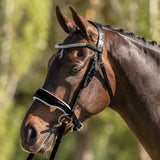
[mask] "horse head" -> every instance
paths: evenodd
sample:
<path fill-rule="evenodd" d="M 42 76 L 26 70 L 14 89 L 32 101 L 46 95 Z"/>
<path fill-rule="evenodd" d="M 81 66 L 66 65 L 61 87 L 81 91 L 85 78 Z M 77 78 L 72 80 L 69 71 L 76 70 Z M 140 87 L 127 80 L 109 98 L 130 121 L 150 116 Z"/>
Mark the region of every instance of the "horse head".
<path fill-rule="evenodd" d="M 73 47 L 66 47 L 67 45 L 72 44 L 90 44 L 96 46 L 98 39 L 98 32 L 95 26 L 77 13 L 72 7 L 70 8 L 73 16 L 74 21 L 62 14 L 57 6 L 56 12 L 59 23 L 63 29 L 68 35 L 63 42 L 64 47 L 60 47 L 60 45 L 58 45 L 59 50 L 49 59 L 48 66 L 48 71 L 46 79 L 42 88 L 36 92 L 35 96 L 35 100 L 28 111 L 23 121 L 20 134 L 21 138 L 21 144 L 23 149 L 29 152 L 36 153 L 42 153 L 50 151 L 52 147 L 54 141 L 57 137 L 59 130 L 58 126 L 60 117 L 65 119 L 68 123 L 65 133 L 66 133 L 73 127 L 73 123 L 69 123 L 69 119 L 69 117 L 64 117 L 64 110 L 59 108 L 60 103 L 66 107 L 73 106 L 74 100 L 75 102 L 75 97 L 81 88 L 81 84 L 83 80 L 91 60 L 93 60 L 95 53 L 94 49 L 92 49 L 78 45 Z M 76 105 L 74 113 L 78 120 L 78 121 L 82 122 L 91 116 L 97 114 L 105 108 L 110 104 L 110 96 L 107 89 L 99 63 L 97 63 L 97 69 L 92 79 L 88 85 L 83 91 Z M 103 47 L 102 58 L 105 68 L 107 68 L 107 73 L 113 92 L 115 91 L 115 77 L 110 64 L 107 56 L 107 52 L 105 48 L 106 43 Z M 42 99 L 44 94 L 51 96 L 59 102 L 56 107 L 51 106 L 49 103 L 39 98 L 40 94 L 42 94 Z"/>

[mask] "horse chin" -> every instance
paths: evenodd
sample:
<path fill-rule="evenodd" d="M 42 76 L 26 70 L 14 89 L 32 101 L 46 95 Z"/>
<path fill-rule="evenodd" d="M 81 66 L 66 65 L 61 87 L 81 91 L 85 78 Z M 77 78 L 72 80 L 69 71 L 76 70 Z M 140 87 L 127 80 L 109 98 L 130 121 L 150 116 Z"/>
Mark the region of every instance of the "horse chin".
<path fill-rule="evenodd" d="M 48 136 L 45 140 L 40 146 L 39 151 L 38 149 L 37 153 L 43 153 L 50 152 L 52 149 L 53 144 L 55 140 L 55 136 L 56 135 L 52 134 Z"/>

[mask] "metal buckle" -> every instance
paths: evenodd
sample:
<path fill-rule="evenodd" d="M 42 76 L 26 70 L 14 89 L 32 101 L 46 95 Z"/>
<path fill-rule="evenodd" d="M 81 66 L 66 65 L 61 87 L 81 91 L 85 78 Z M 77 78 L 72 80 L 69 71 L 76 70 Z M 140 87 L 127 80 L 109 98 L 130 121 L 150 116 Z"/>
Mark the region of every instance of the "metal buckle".
<path fill-rule="evenodd" d="M 68 124 L 65 126 L 68 126 L 72 123 L 73 119 L 73 118 L 69 116 L 70 115 L 65 113 L 63 114 L 60 116 L 59 115 L 58 122 L 58 123 L 62 123 L 60 124 L 65 123 Z"/>
<path fill-rule="evenodd" d="M 62 126 L 62 123 L 66 123 L 66 126 L 69 126 L 72 122 L 72 117 L 71 117 L 67 114 L 66 113 L 62 114 L 60 117 L 59 115 L 58 121 L 59 122 L 55 124 L 54 123 L 53 128 L 57 128 Z"/>
<path fill-rule="evenodd" d="M 58 122 L 58 123 L 54 125 L 54 128 L 57 128 L 62 126 L 62 123 L 66 123 L 66 126 L 68 126 L 73 122 L 73 118 L 68 115 L 70 114 L 65 114 L 67 113 L 63 114 L 60 116 L 59 115 Z M 76 131 L 81 131 L 84 127 L 82 123 L 81 122 L 81 127 L 79 128 L 76 127 Z M 73 125 L 70 130 L 71 130 L 71 132 L 75 130 L 73 128 L 75 127 L 74 124 Z"/>

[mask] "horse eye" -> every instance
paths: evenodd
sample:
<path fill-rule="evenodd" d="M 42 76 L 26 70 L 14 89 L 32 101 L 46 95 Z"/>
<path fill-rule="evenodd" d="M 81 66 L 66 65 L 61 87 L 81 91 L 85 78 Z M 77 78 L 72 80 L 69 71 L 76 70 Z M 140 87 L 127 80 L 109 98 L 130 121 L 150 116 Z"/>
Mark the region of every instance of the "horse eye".
<path fill-rule="evenodd" d="M 74 66 L 73 68 L 72 66 L 72 71 L 75 72 L 76 72 L 80 71 L 80 67 L 76 66 Z"/>

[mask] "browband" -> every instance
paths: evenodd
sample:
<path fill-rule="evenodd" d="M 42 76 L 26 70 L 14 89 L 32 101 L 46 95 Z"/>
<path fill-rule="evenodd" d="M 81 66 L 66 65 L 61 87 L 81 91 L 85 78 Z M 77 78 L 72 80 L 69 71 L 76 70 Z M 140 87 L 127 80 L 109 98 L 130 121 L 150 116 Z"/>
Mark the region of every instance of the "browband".
<path fill-rule="evenodd" d="M 91 49 L 95 51 L 102 52 L 103 50 L 102 49 L 104 48 L 98 48 L 90 43 L 80 43 L 68 44 L 58 43 L 60 44 L 56 44 L 55 47 L 57 49 L 64 49 L 71 48 L 82 47 L 86 47 Z"/>

